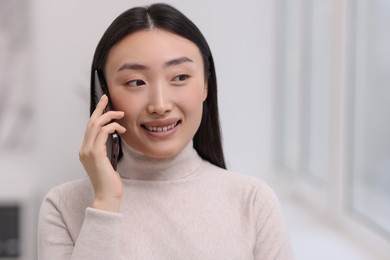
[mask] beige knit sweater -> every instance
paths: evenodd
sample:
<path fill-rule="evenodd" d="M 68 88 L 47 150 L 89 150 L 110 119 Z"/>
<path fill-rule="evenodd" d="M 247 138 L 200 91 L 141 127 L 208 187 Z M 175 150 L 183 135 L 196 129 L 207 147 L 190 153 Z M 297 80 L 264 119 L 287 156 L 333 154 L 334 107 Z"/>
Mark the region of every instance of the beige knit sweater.
<path fill-rule="evenodd" d="M 194 259 L 205 260 L 254 259 L 271 260 L 294 259 L 280 206 L 272 190 L 264 183 L 256 178 L 226 171 L 201 159 L 193 148 L 191 142 L 174 158 L 161 160 L 148 158 L 135 151 L 125 144 L 122 144 L 124 155 L 118 166 L 118 171 L 123 178 L 124 192 L 119 213 L 111 213 L 91 208 L 94 197 L 93 190 L 88 178 L 65 183 L 51 190 L 42 203 L 40 212 L 38 228 L 38 254 L 40 260 L 61 260 L 66 259 L 99 260 L 139 259 L 146 260 L 176 260 Z"/>

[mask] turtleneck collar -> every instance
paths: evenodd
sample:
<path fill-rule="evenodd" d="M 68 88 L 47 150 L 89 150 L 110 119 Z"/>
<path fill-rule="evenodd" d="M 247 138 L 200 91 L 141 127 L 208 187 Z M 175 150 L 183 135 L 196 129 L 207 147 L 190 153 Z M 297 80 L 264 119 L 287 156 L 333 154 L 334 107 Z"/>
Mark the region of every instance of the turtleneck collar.
<path fill-rule="evenodd" d="M 149 157 L 137 151 L 128 145 L 122 140 L 121 146 L 122 148 L 123 156 L 119 162 L 117 170 L 121 177 L 127 179 L 151 181 L 165 181 L 182 179 L 191 175 L 200 167 L 202 160 L 193 147 L 193 142 L 191 141 L 175 156 L 171 158 L 166 158 L 162 159 Z"/>

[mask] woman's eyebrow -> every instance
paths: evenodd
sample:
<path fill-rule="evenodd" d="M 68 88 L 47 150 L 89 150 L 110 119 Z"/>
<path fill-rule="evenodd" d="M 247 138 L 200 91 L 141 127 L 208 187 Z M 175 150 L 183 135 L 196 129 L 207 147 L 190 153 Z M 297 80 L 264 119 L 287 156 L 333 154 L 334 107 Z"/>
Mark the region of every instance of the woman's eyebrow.
<path fill-rule="evenodd" d="M 124 63 L 118 70 L 118 72 L 124 70 L 148 70 L 149 68 L 148 66 L 136 63 Z M 164 63 L 163 67 L 166 68 L 173 66 L 179 65 L 187 62 L 191 63 L 194 61 L 189 58 L 185 56 L 177 58 L 168 61 Z"/>
<path fill-rule="evenodd" d="M 170 67 L 172 66 L 179 65 L 183 63 L 190 62 L 190 63 L 194 62 L 189 58 L 184 56 L 182 57 L 176 58 L 166 62 L 164 65 L 164 68 Z"/>
<path fill-rule="evenodd" d="M 126 63 L 122 65 L 118 70 L 118 72 L 124 70 L 146 70 L 149 68 L 146 66 L 141 64 L 133 63 Z"/>

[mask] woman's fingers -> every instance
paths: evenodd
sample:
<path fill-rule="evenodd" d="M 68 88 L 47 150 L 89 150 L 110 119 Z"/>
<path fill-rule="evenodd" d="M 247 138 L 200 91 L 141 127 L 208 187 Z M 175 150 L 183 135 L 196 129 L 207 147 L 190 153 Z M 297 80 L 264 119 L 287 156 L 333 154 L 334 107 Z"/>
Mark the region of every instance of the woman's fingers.
<path fill-rule="evenodd" d="M 111 121 L 120 119 L 124 117 L 124 112 L 120 111 L 110 111 L 103 114 L 105 106 L 106 108 L 108 101 L 107 96 L 103 95 L 97 106 L 95 110 L 92 114 L 89 120 L 85 133 L 83 142 L 83 146 L 88 146 L 88 147 L 92 146 L 95 142 L 96 137 L 98 134 L 101 128 L 110 123 Z M 118 129 L 118 132 L 121 132 L 123 130 Z"/>
<path fill-rule="evenodd" d="M 108 99 L 106 95 L 103 95 L 100 99 L 88 122 L 85 132 L 82 146 L 89 146 L 93 144 L 97 131 L 93 131 L 92 129 L 94 129 L 98 126 L 96 122 L 96 119 L 102 115 L 104 111 L 104 109 L 107 105 L 108 103 Z"/>
<path fill-rule="evenodd" d="M 87 141 L 82 145 L 82 149 L 80 151 L 80 158 L 91 157 L 101 157 L 99 158 L 106 156 L 105 149 L 109 133 L 110 134 L 117 132 L 121 134 L 125 132 L 126 130 L 125 128 L 116 122 L 112 122 L 112 123 L 106 125 L 98 129 L 96 136 L 93 138 L 93 142 L 89 142 Z"/>
<path fill-rule="evenodd" d="M 104 113 L 104 109 L 107 107 L 108 103 L 108 99 L 107 95 L 104 94 L 100 99 L 94 111 L 91 116 L 92 121 L 93 120 L 100 116 Z"/>
<path fill-rule="evenodd" d="M 92 145 L 95 141 L 96 137 L 101 129 L 103 127 L 108 124 L 114 120 L 118 120 L 124 117 L 124 112 L 120 111 L 110 111 L 106 113 L 95 119 L 91 118 L 88 124 L 85 135 L 85 140 L 84 140 L 86 145 Z"/>
<path fill-rule="evenodd" d="M 107 158 L 106 148 L 106 144 L 108 137 L 108 135 L 114 133 L 115 131 L 119 133 L 123 133 L 127 130 L 125 128 L 113 120 L 117 120 L 123 118 L 125 112 L 119 111 L 110 111 L 106 113 L 103 113 L 106 106 L 108 102 L 107 96 L 104 95 L 100 100 L 95 110 L 92 114 L 87 126 L 84 137 L 82 145 L 79 152 L 80 161 L 84 164 L 90 164 L 87 162 L 92 162 L 97 160 L 97 159 L 101 160 Z"/>
<path fill-rule="evenodd" d="M 112 133 L 117 132 L 121 134 L 125 132 L 126 130 L 124 127 L 119 124 L 115 122 L 114 122 L 112 123 L 111 123 L 102 127 L 97 136 L 95 142 L 95 146 L 100 147 L 106 147 L 106 144 L 109 134 L 114 134 Z"/>

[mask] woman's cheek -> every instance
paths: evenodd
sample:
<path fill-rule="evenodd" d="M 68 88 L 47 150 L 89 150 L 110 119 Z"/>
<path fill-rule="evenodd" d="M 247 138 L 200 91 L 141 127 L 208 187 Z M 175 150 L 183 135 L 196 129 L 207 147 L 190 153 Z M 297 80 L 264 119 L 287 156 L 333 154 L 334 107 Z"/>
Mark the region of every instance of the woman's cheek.
<path fill-rule="evenodd" d="M 131 111 L 128 109 L 132 107 L 127 107 L 127 109 L 124 109 L 120 111 L 124 111 L 124 117 L 118 121 L 120 124 L 126 128 L 134 127 L 134 125 L 136 125 L 137 118 L 134 114 L 134 111 Z M 127 129 L 130 130 L 132 129 Z"/>

